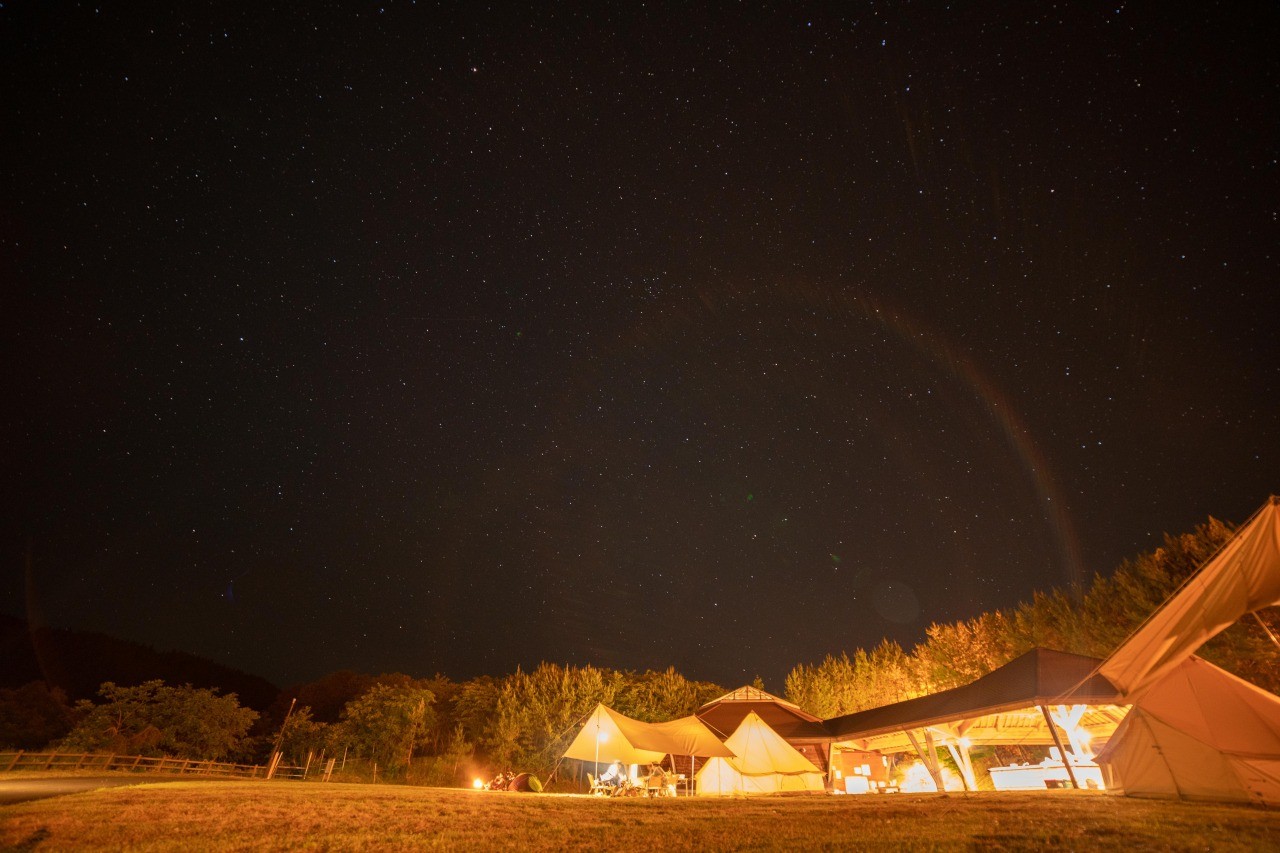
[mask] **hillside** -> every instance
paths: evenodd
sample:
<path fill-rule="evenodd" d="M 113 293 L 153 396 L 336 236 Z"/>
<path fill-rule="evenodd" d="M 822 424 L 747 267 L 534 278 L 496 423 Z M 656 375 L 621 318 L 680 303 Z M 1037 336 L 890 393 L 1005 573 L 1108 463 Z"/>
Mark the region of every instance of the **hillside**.
<path fill-rule="evenodd" d="M 43 627 L 32 630 L 26 621 L 0 613 L 0 658 L 5 664 L 0 670 L 0 687 L 15 688 L 33 681 L 44 681 L 65 691 L 70 699 L 95 698 L 100 683 L 107 681 L 130 685 L 153 679 L 161 679 L 170 684 L 189 684 L 237 694 L 242 705 L 261 711 L 268 707 L 278 694 L 278 688 L 263 678 L 184 652 L 158 651 L 148 646 L 96 633 Z"/>

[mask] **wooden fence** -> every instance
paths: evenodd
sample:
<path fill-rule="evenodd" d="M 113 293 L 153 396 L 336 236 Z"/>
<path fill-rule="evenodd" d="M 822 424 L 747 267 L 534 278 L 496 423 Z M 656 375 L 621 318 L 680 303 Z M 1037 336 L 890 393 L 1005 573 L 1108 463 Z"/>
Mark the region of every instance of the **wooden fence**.
<path fill-rule="evenodd" d="M 18 751 L 14 752 L 0 752 L 0 771 L 37 770 L 78 770 L 147 772 L 245 778 L 266 778 L 268 767 L 261 765 L 249 765 L 165 757 L 129 756 L 88 753 L 34 753 Z M 305 779 L 305 768 L 280 764 L 276 767 L 272 778 Z"/>

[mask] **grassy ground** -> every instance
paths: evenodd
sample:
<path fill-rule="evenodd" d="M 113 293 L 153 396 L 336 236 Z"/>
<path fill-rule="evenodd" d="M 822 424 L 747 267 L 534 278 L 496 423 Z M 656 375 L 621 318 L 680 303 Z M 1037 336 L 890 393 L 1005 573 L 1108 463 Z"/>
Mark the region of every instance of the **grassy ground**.
<path fill-rule="evenodd" d="M 862 796 L 790 796 L 746 799 L 610 800 L 577 796 L 522 794 L 391 786 L 249 781 L 182 781 L 103 790 L 0 808 L 0 848 L 24 850 L 130 849 L 273 850 L 537 849 L 656 850 L 985 849 L 1280 850 L 1280 809 L 1130 799 L 1088 792 Z"/>

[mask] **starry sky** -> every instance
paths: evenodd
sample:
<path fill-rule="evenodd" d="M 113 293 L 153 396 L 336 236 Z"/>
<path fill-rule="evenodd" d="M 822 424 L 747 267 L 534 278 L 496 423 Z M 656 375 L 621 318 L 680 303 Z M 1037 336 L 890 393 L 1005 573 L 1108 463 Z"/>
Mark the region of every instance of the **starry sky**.
<path fill-rule="evenodd" d="M 1212 516 L 1242 522 L 1280 485 L 1280 376 L 1276 361 L 1280 110 L 1274 3 L 1126 3 L 566 4 L 22 2 L 0 4 L 0 219 L 5 407 L 2 609 L 59 627 L 89 629 L 201 655 L 290 685 L 342 668 L 466 678 L 549 662 L 677 670 L 734 687 L 760 674 L 776 693 L 793 665 L 890 638 L 910 646 L 931 622 L 963 619 L 1086 579 Z"/>

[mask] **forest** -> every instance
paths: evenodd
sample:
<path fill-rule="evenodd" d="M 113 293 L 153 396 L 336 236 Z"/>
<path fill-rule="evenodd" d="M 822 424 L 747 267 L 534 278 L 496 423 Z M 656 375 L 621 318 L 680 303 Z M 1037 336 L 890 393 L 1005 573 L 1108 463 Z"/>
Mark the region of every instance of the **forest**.
<path fill-rule="evenodd" d="M 131 685 L 103 682 L 96 696 L 71 703 L 64 692 L 41 681 L 0 689 L 0 748 L 57 749 L 261 762 L 279 745 L 288 763 L 339 757 L 348 773 L 423 784 L 467 784 L 474 777 L 509 767 L 550 775 L 581 718 L 601 702 L 631 717 L 654 722 L 691 714 L 701 705 L 737 687 L 690 680 L 674 670 L 640 672 L 544 663 L 530 671 L 458 682 L 440 674 L 425 679 L 402 674 L 371 675 L 342 671 L 284 690 L 265 708 L 242 707 L 236 694 L 153 679 Z M 909 650 L 887 640 L 872 649 L 833 652 L 818 662 L 797 664 L 785 679 L 785 698 L 824 719 L 966 684 L 1037 646 L 1104 658 L 1234 533 L 1231 526 L 1211 518 L 1191 532 L 1165 538 L 1161 547 L 1125 561 L 1111 573 L 1096 575 L 1085 589 L 1050 589 L 1013 608 L 988 612 L 962 622 L 929 625 L 924 639 Z M 1203 657 L 1272 692 L 1280 690 L 1280 653 L 1266 631 L 1280 632 L 1280 620 L 1273 609 L 1237 623 L 1199 651 Z"/>

